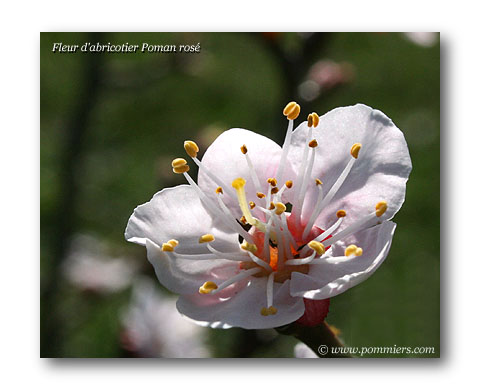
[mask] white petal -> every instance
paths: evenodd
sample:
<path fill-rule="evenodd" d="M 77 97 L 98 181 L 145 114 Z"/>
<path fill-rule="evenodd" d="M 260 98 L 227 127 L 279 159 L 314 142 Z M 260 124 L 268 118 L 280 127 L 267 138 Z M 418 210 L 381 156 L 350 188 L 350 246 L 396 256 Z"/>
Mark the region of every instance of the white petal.
<path fill-rule="evenodd" d="M 146 243 L 148 259 L 153 266 L 158 279 L 161 284 L 171 291 L 180 294 L 191 294 L 198 293 L 198 289 L 207 281 L 225 281 L 239 271 L 239 262 L 230 261 L 222 259 L 214 260 L 204 260 L 196 261 L 190 259 L 186 260 L 177 255 L 173 252 L 167 253 L 162 251 L 160 247 L 147 238 Z"/>
<path fill-rule="evenodd" d="M 405 197 L 405 185 L 412 167 L 407 145 L 403 133 L 382 113 L 367 106 L 359 104 L 354 106 L 335 109 L 321 117 L 318 127 L 314 129 L 314 138 L 318 140 L 313 176 L 322 180 L 325 196 L 351 158 L 350 151 L 352 145 L 356 143 L 362 144 L 359 156 L 347 178 L 333 199 L 320 215 L 315 224 L 324 229 L 336 220 L 335 212 L 340 209 L 347 210 L 347 216 L 343 222 L 341 229 L 355 220 L 373 211 L 377 202 L 385 199 L 389 205 L 384 218 L 389 220 L 400 209 Z M 293 133 L 290 157 L 292 166 L 298 171 L 308 128 L 304 122 Z M 311 197 L 316 198 L 317 193 L 313 184 L 307 194 L 306 203 L 312 205 Z"/>
<path fill-rule="evenodd" d="M 248 201 L 257 201 L 255 186 L 251 178 L 247 162 L 240 148 L 245 144 L 248 150 L 248 154 L 252 162 L 261 185 L 261 191 L 266 195 L 268 187 L 267 179 L 275 176 L 282 150 L 280 146 L 268 138 L 245 129 L 234 128 L 224 132 L 218 137 L 206 151 L 202 160 L 207 169 L 215 173 L 227 186 L 231 186 L 232 181 L 239 177 L 246 179 L 246 184 L 245 188 Z M 200 168 L 198 178 L 199 185 L 206 194 L 213 198 L 215 197 L 215 190 L 219 185 L 215 183 Z M 236 199 L 225 196 L 225 203 L 230 209 L 235 210 L 238 217 L 242 216 Z M 285 178 L 291 179 L 294 175 L 288 162 L 285 171 Z M 285 201 L 290 196 L 291 190 L 287 189 L 284 193 Z"/>
<path fill-rule="evenodd" d="M 257 329 L 272 328 L 291 323 L 301 317 L 305 310 L 303 298 L 299 297 L 291 297 L 289 293 L 289 281 L 274 285 L 274 299 L 273 304 L 278 310 L 275 315 L 265 316 L 260 315 L 261 308 L 266 306 L 266 288 L 267 278 L 258 278 L 252 277 L 249 284 L 244 285 L 242 289 L 232 291 L 230 297 L 219 299 L 212 295 L 202 295 L 198 294 L 180 297 L 177 303 L 178 311 L 202 326 L 209 326 L 215 328 L 241 327 L 247 329 Z"/>
<path fill-rule="evenodd" d="M 295 272 L 291 276 L 290 293 L 294 296 L 301 296 L 310 299 L 323 299 L 335 296 L 362 282 L 372 275 L 381 264 L 386 257 L 391 245 L 396 224 L 390 221 L 387 221 L 379 225 L 361 232 L 356 235 L 348 237 L 344 246 L 337 245 L 333 246 L 333 256 L 343 255 L 343 251 L 347 244 L 355 244 L 363 249 L 363 255 L 355 258 L 347 262 L 336 264 L 324 264 L 311 266 L 308 275 Z"/>
<path fill-rule="evenodd" d="M 146 238 L 159 245 L 171 239 L 175 239 L 179 241 L 176 251 L 186 253 L 208 253 L 205 244 L 199 244 L 198 239 L 203 235 L 211 232 L 215 237 L 214 247 L 225 252 L 233 252 L 238 251 L 238 235 L 234 233 L 228 233 L 228 229 L 223 226 L 213 219 L 204 207 L 193 188 L 188 185 L 182 185 L 172 188 L 167 188 L 155 194 L 151 201 L 137 207 L 128 222 L 125 234 L 126 240 L 146 246 Z"/>

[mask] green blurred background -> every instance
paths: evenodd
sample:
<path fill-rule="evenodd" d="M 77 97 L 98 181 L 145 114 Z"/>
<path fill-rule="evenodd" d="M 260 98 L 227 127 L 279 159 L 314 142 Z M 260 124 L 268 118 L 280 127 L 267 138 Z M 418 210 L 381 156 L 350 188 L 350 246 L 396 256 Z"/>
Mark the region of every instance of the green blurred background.
<path fill-rule="evenodd" d="M 195 139 L 204 150 L 221 131 L 234 127 L 244 127 L 282 142 L 286 126 L 281 110 L 288 101 L 295 100 L 302 106 L 302 116 L 311 111 L 322 114 L 336 107 L 364 103 L 385 112 L 405 134 L 413 163 L 404 206 L 394 219 L 398 226 L 390 253 L 384 264 L 368 281 L 332 299 L 327 321 L 341 331 L 340 337 L 350 346 L 435 346 L 435 357 L 440 355 L 440 50 L 438 34 L 353 33 L 42 33 L 40 45 L 41 165 L 41 357 L 292 357 L 296 340 L 271 330 L 249 331 L 240 329 L 214 330 L 197 327 L 180 318 L 174 309 L 174 296 L 157 284 L 143 247 L 125 242 L 123 232 L 134 207 L 149 200 L 158 189 L 183 183 L 183 177 L 171 174 L 170 159 L 184 155 L 183 140 Z M 52 53 L 53 44 L 59 42 L 66 44 L 101 43 L 201 44 L 200 53 Z M 382 354 L 377 357 L 400 357 L 409 355 Z"/>

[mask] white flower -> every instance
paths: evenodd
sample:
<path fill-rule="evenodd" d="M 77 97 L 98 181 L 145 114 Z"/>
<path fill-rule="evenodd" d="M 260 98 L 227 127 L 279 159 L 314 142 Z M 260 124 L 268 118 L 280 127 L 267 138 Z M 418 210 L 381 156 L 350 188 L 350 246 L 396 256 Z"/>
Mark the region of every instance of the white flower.
<path fill-rule="evenodd" d="M 154 267 L 159 280 L 164 286 L 180 295 L 177 305 L 178 311 L 202 325 L 225 328 L 235 326 L 250 329 L 271 328 L 291 323 L 304 315 L 306 299 L 323 300 L 339 294 L 368 278 L 380 265 L 388 254 L 396 224 L 389 221 L 400 208 L 404 200 L 406 182 L 411 169 L 411 162 L 403 134 L 383 113 L 363 105 L 336 109 L 319 118 L 314 112 L 293 131 L 293 120 L 299 116 L 300 108 L 294 101 L 283 110 L 289 121 L 283 148 L 268 138 L 244 129 L 232 129 L 221 134 L 206 151 L 201 162 L 197 157 L 198 148 L 193 141 L 184 142 L 186 151 L 199 167 L 198 185 L 189 177 L 187 161 L 180 158 L 172 162 L 173 171 L 184 175 L 189 184 L 165 189 L 156 194 L 151 201 L 136 208 L 128 223 L 125 235 L 127 240 L 146 246 L 148 258 Z"/>
<path fill-rule="evenodd" d="M 73 240 L 70 251 L 65 260 L 62 266 L 63 273 L 70 283 L 81 289 L 91 291 L 98 293 L 110 293 L 119 291 L 128 287 L 131 283 L 133 276 L 137 273 L 137 268 L 134 261 L 130 259 L 110 256 L 105 245 L 93 236 L 85 235 L 76 235 Z"/>
<path fill-rule="evenodd" d="M 412 42 L 420 46 L 425 47 L 431 47 L 435 45 L 438 41 L 439 39 L 439 33 L 435 32 L 406 32 L 405 31 L 404 36 Z"/>
<path fill-rule="evenodd" d="M 157 290 L 150 279 L 144 278 L 138 278 L 133 285 L 132 299 L 128 308 L 122 316 L 122 323 L 125 329 L 124 337 L 127 343 L 127 348 L 144 357 L 187 358 L 205 358 L 210 356 L 204 342 L 206 338 L 205 330 L 194 325 L 183 318 L 176 310 L 175 304 L 176 300 L 171 298 Z"/>
<path fill-rule="evenodd" d="M 298 342 L 294 347 L 294 357 L 303 359 L 308 358 L 318 358 L 318 357 L 308 346 L 301 342 Z"/>

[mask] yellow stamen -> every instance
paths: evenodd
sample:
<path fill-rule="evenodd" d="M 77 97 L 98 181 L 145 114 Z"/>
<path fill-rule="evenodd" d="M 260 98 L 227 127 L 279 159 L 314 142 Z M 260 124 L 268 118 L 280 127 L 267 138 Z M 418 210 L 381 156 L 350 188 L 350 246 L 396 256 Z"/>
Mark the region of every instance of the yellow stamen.
<path fill-rule="evenodd" d="M 242 178 L 237 178 L 232 182 L 232 186 L 236 189 L 239 205 L 246 219 L 249 224 L 260 228 L 262 225 L 258 220 L 253 217 L 251 213 L 246 199 L 245 188 L 246 180 Z"/>
<path fill-rule="evenodd" d="M 318 143 L 316 139 L 314 139 L 309 142 L 309 147 L 314 148 L 316 148 L 318 145 Z"/>
<path fill-rule="evenodd" d="M 223 194 L 223 190 L 222 187 L 218 187 L 216 190 L 216 193 L 219 194 Z"/>
<path fill-rule="evenodd" d="M 167 252 L 173 252 L 174 250 L 174 246 L 172 244 L 168 243 L 164 243 L 163 245 L 162 243 L 162 251 Z"/>
<path fill-rule="evenodd" d="M 269 312 L 267 308 L 266 307 L 262 307 L 260 313 L 263 316 L 268 316 L 269 314 Z"/>
<path fill-rule="evenodd" d="M 188 140 L 184 142 L 184 148 L 187 153 L 190 157 L 195 158 L 197 157 L 197 153 L 199 152 L 199 148 L 197 144 L 194 141 Z"/>
<path fill-rule="evenodd" d="M 337 218 L 342 218 L 346 216 L 346 211 L 342 209 L 340 210 L 338 210 L 336 214 Z"/>
<path fill-rule="evenodd" d="M 237 191 L 243 189 L 246 183 L 246 180 L 242 178 L 236 178 L 232 183 L 232 187 L 234 187 Z"/>
<path fill-rule="evenodd" d="M 269 208 L 269 210 L 271 210 L 275 209 L 275 204 L 272 202 L 271 201 Z"/>
<path fill-rule="evenodd" d="M 252 201 L 250 202 L 249 203 L 250 209 L 251 209 L 255 208 L 256 204 Z"/>
<path fill-rule="evenodd" d="M 316 178 L 318 179 L 315 179 L 315 182 L 317 186 L 319 185 L 323 185 L 323 183 L 320 179 Z"/>
<path fill-rule="evenodd" d="M 278 187 L 273 187 L 271 190 L 271 194 L 277 194 L 279 190 Z"/>
<path fill-rule="evenodd" d="M 308 123 L 308 127 L 317 127 L 319 122 L 319 117 L 317 113 L 313 112 L 312 113 L 308 115 L 307 121 Z"/>
<path fill-rule="evenodd" d="M 246 220 L 245 216 L 242 216 L 240 220 L 242 224 L 247 224 L 247 220 Z"/>
<path fill-rule="evenodd" d="M 318 255 L 323 255 L 325 252 L 325 246 L 321 243 L 317 241 L 311 241 L 308 243 L 308 247 L 315 251 Z"/>
<path fill-rule="evenodd" d="M 265 198 L 266 197 L 264 193 L 258 192 L 256 194 L 259 199 Z"/>
<path fill-rule="evenodd" d="M 205 234 L 199 238 L 199 243 L 204 243 L 211 242 L 215 240 L 214 235 L 210 234 Z"/>
<path fill-rule="evenodd" d="M 286 207 L 284 203 L 279 202 L 275 204 L 275 213 L 278 215 L 280 215 L 286 211 Z"/>
<path fill-rule="evenodd" d="M 185 173 L 189 171 L 189 166 L 187 165 L 183 165 L 185 166 L 177 167 L 176 167 L 172 169 L 175 174 L 181 174 Z"/>
<path fill-rule="evenodd" d="M 175 247 L 180 243 L 177 240 L 173 239 L 170 240 L 166 243 L 171 245 L 171 246 Z"/>
<path fill-rule="evenodd" d="M 313 125 L 313 118 L 312 114 L 309 114 L 307 118 L 307 123 L 308 127 L 312 127 Z"/>
<path fill-rule="evenodd" d="M 208 294 L 212 292 L 214 290 L 218 288 L 218 287 L 215 283 L 211 281 L 206 281 L 199 289 L 199 293 L 204 294 Z"/>
<path fill-rule="evenodd" d="M 287 180 L 285 183 L 285 184 L 288 189 L 292 188 L 293 184 L 294 183 L 290 180 Z"/>
<path fill-rule="evenodd" d="M 379 217 L 383 215 L 387 209 L 387 202 L 385 201 L 381 201 L 377 203 L 375 207 L 376 211 L 376 216 Z"/>
<path fill-rule="evenodd" d="M 254 244 L 248 243 L 247 241 L 243 241 L 241 245 L 241 248 L 246 251 L 253 253 L 257 252 L 258 249 L 256 245 Z"/>
<path fill-rule="evenodd" d="M 353 158 L 354 157 L 356 160 L 358 157 L 358 155 L 360 150 L 362 146 L 363 145 L 359 143 L 355 143 L 351 148 L 351 150 L 350 152 Z"/>
<path fill-rule="evenodd" d="M 242 153 L 245 154 L 249 151 L 248 150 L 245 144 L 240 147 Z"/>
<path fill-rule="evenodd" d="M 349 245 L 345 250 L 345 256 L 348 256 L 353 255 L 357 256 L 361 255 L 363 252 L 363 250 L 355 245 L 351 244 L 353 245 Z M 357 255 L 358 253 L 359 255 Z"/>
<path fill-rule="evenodd" d="M 268 177 L 267 182 L 273 187 L 277 186 L 277 180 L 274 178 L 269 178 Z"/>
<path fill-rule="evenodd" d="M 172 168 L 178 168 L 187 165 L 187 161 L 185 159 L 181 158 L 177 158 L 173 160 L 171 164 L 172 166 Z"/>
<path fill-rule="evenodd" d="M 270 306 L 268 309 L 269 316 L 270 315 L 275 315 L 277 312 L 277 308 L 273 306 Z"/>
<path fill-rule="evenodd" d="M 300 107 L 297 103 L 292 101 L 286 105 L 283 111 L 283 114 L 288 118 L 286 119 L 292 120 L 296 119 L 300 113 Z"/>

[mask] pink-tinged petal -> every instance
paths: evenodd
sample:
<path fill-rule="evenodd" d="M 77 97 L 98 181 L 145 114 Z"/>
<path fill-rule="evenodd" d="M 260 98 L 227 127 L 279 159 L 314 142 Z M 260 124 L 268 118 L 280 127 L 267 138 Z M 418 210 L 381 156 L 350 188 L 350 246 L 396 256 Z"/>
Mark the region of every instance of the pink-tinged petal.
<path fill-rule="evenodd" d="M 220 251 L 229 252 L 238 251 L 238 235 L 230 232 L 207 212 L 194 189 L 187 185 L 182 185 L 172 188 L 167 188 L 155 194 L 151 201 L 137 207 L 130 218 L 126 229 L 125 236 L 127 240 L 145 246 L 148 239 L 160 246 L 172 238 L 180 241 L 175 251 L 192 254 L 207 253 L 206 244 L 199 244 L 198 239 L 203 235 L 211 232 L 215 237 L 214 247 Z"/>
<path fill-rule="evenodd" d="M 238 272 L 240 263 L 238 262 L 221 259 L 209 260 L 199 260 L 185 259 L 173 252 L 163 252 L 161 248 L 147 238 L 146 242 L 147 254 L 148 259 L 153 266 L 159 282 L 171 291 L 180 294 L 191 294 L 198 293 L 199 288 L 207 281 L 225 281 L 233 275 Z"/>
<path fill-rule="evenodd" d="M 391 219 L 404 202 L 406 182 L 412 167 L 408 149 L 403 133 L 396 127 L 392 121 L 381 112 L 364 105 L 358 104 L 354 106 L 335 109 L 320 117 L 319 125 L 314 130 L 313 135 L 318 144 L 312 177 L 321 179 L 325 196 L 351 159 L 350 150 L 353 144 L 362 143 L 359 155 L 348 176 L 332 200 L 323 210 L 316 222 L 318 226 L 324 229 L 336 220 L 335 212 L 340 209 L 346 210 L 347 214 L 341 228 L 373 211 L 377 202 L 385 199 L 389 206 L 383 218 Z M 304 122 L 293 132 L 291 151 L 289 157 L 292 165 L 297 171 L 300 166 L 308 128 Z M 307 193 L 306 202 L 310 209 L 305 208 L 307 219 L 318 193 L 312 182 Z"/>
<path fill-rule="evenodd" d="M 344 243 L 336 244 L 332 247 L 333 256 L 342 256 L 346 245 L 353 244 L 363 248 L 363 255 L 346 262 L 335 264 L 327 264 L 311 265 L 309 271 L 308 275 L 295 272 L 291 276 L 290 293 L 294 296 L 298 296 L 316 300 L 329 298 L 337 295 L 362 282 L 372 275 L 385 259 L 387 255 L 391 245 L 396 224 L 390 221 L 387 221 L 379 225 L 361 232 L 346 239 Z"/>
<path fill-rule="evenodd" d="M 258 199 L 256 195 L 257 191 L 254 185 L 245 156 L 240 150 L 241 146 L 245 144 L 257 176 L 261 185 L 261 191 L 266 195 L 268 187 L 267 179 L 275 176 L 282 152 L 281 146 L 268 138 L 245 129 L 236 128 L 223 132 L 205 152 L 202 161 L 203 165 L 231 188 L 231 182 L 240 176 L 246 180 L 245 190 L 247 195 L 247 200 L 256 202 Z M 198 182 L 201 189 L 213 200 L 216 196 L 215 191 L 219 184 L 211 180 L 203 169 L 199 169 Z M 225 202 L 228 207 L 236 212 L 236 217 L 242 217 L 236 198 L 232 200 L 229 196 L 225 194 Z M 289 163 L 287 161 L 284 177 L 290 179 L 294 176 Z M 291 191 L 287 189 L 284 194 L 285 201 L 289 198 Z"/>
<path fill-rule="evenodd" d="M 262 307 L 266 306 L 266 288 L 267 278 L 258 278 L 252 277 L 249 282 L 231 293 L 230 297 L 224 297 L 217 299 L 212 295 L 204 295 L 198 294 L 187 296 L 181 296 L 177 302 L 178 311 L 199 325 L 217 328 L 241 327 L 247 329 L 260 329 L 276 327 L 291 323 L 301 317 L 305 310 L 303 298 L 290 296 L 289 280 L 282 284 L 275 283 L 273 304 L 278 310 L 275 315 L 263 316 L 260 313 Z"/>

